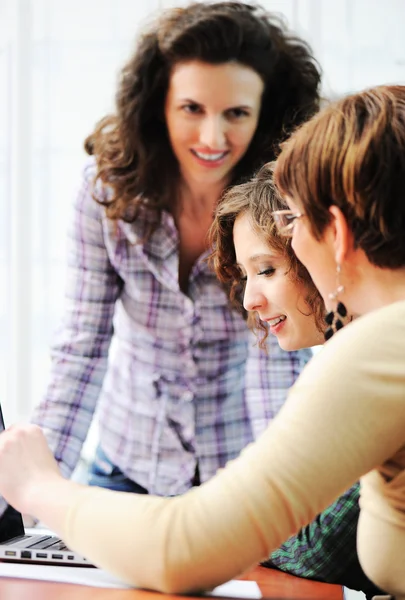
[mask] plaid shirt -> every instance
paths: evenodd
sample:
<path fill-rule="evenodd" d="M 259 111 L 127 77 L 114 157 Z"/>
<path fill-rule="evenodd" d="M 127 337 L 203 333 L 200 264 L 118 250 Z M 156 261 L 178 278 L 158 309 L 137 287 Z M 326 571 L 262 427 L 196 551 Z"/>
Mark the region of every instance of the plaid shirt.
<path fill-rule="evenodd" d="M 349 588 L 363 591 L 369 599 L 376 594 L 383 593 L 365 575 L 358 560 L 356 549 L 357 526 L 359 514 L 359 484 L 356 484 L 340 497 L 311 523 L 284 543 L 279 549 L 272 553 L 268 562 L 262 563 L 266 566 L 275 567 L 283 571 L 307 578 L 343 585 Z"/>
<path fill-rule="evenodd" d="M 130 479 L 157 495 L 179 495 L 191 487 L 197 464 L 201 481 L 207 480 L 262 432 L 284 402 L 287 391 L 310 356 L 310 351 L 288 353 L 280 350 L 274 338 L 270 340 L 268 355 L 259 349 L 241 316 L 229 308 L 227 298 L 203 256 L 194 264 L 189 280 L 188 296 L 180 290 L 178 280 L 178 233 L 171 215 L 164 211 L 160 225 L 147 242 L 143 242 L 148 213 L 140 216 L 135 223 L 113 222 L 106 217 L 104 208 L 93 200 L 95 167 L 92 160 L 85 168 L 83 182 L 76 199 L 73 226 L 70 233 L 69 264 L 64 321 L 53 346 L 53 366 L 46 396 L 35 411 L 33 420 L 44 428 L 50 445 L 66 476 L 74 469 L 96 408 L 98 413 L 101 446 L 111 461 Z M 95 191 L 102 200 L 107 195 L 102 186 Z"/>

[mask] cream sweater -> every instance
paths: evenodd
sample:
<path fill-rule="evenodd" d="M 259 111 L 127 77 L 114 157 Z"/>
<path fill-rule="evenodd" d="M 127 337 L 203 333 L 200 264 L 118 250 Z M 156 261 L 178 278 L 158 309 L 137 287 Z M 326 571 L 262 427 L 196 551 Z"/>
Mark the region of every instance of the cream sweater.
<path fill-rule="evenodd" d="M 292 389 L 284 407 L 262 436 L 209 482 L 179 497 L 163 498 L 120 493 L 94 488 L 84 488 L 69 511 L 61 534 L 70 546 L 131 584 L 169 592 L 186 592 L 210 588 L 235 576 L 266 557 L 288 537 L 310 521 L 339 495 L 362 476 L 361 514 L 358 537 L 359 556 L 366 573 L 377 585 L 405 599 L 405 302 L 399 302 L 360 318 L 332 338 L 307 366 Z"/>

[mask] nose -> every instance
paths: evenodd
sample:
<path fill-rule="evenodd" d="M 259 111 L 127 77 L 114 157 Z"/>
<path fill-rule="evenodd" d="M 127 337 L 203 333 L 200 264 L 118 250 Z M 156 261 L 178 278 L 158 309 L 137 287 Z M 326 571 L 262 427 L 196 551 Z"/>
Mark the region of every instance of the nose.
<path fill-rule="evenodd" d="M 200 135 L 200 143 L 208 148 L 216 150 L 221 150 L 225 148 L 226 144 L 226 125 L 221 117 L 217 115 L 207 115 L 201 124 Z"/>
<path fill-rule="evenodd" d="M 254 285 L 249 283 L 249 280 L 247 280 L 245 286 L 244 294 L 243 299 L 243 304 L 244 308 L 248 311 L 260 311 L 264 306 L 266 300 L 263 294 Z"/>

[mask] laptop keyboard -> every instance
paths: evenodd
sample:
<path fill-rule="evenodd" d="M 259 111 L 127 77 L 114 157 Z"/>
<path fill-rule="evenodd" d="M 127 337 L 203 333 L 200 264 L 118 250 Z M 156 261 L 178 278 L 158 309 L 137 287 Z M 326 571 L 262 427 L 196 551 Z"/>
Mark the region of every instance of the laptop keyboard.
<path fill-rule="evenodd" d="M 65 550 L 70 550 L 61 539 L 53 536 L 49 536 L 44 539 L 37 541 L 33 544 L 27 546 L 27 548 L 40 549 Z"/>
<path fill-rule="evenodd" d="M 57 550 L 70 551 L 70 550 L 61 539 L 54 536 L 45 536 L 38 538 L 36 535 L 35 540 L 36 541 L 31 544 L 26 545 L 25 548 L 36 549 L 46 549 Z M 28 540 L 33 536 L 29 536 L 21 536 L 12 540 L 13 544 L 20 541 L 24 540 Z"/>
<path fill-rule="evenodd" d="M 49 545 L 43 547 L 48 549 L 55 550 L 70 551 L 70 550 L 61 539 L 55 538 L 53 542 Z M 35 543 L 34 548 L 38 547 Z"/>

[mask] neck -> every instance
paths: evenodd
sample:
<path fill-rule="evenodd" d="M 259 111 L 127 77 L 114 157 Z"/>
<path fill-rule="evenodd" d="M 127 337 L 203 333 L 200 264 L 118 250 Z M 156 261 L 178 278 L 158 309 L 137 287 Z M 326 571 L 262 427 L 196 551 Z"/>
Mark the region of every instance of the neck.
<path fill-rule="evenodd" d="M 179 189 L 179 203 L 182 211 L 191 212 L 196 215 L 203 213 L 204 215 L 208 210 L 211 215 L 228 182 L 221 181 L 210 184 L 188 181 L 183 179 L 180 184 Z"/>
<path fill-rule="evenodd" d="M 383 307 L 405 299 L 405 268 L 397 269 L 384 269 L 368 264 L 367 266 L 357 270 L 345 285 L 345 291 L 342 296 L 342 300 L 345 304 L 347 297 L 347 307 L 350 313 L 354 315 L 359 315 L 368 313 Z"/>

